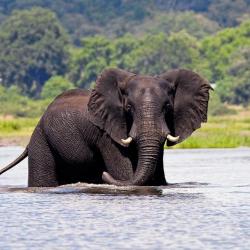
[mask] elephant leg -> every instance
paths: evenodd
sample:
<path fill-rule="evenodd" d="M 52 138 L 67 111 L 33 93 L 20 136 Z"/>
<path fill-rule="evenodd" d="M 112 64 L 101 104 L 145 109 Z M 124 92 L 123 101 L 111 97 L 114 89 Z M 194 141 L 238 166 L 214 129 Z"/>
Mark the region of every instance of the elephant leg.
<path fill-rule="evenodd" d="M 168 184 L 166 180 L 164 171 L 163 156 L 163 152 L 162 152 L 157 163 L 157 165 L 153 179 L 150 181 L 149 181 L 148 185 L 157 186 L 163 186 L 168 185 Z"/>
<path fill-rule="evenodd" d="M 160 160 L 163 162 L 161 163 L 157 166 L 155 173 L 155 176 L 154 185 L 159 186 L 163 186 L 168 185 L 168 184 L 165 177 L 164 169 L 163 160 Z"/>
<path fill-rule="evenodd" d="M 28 148 L 28 157 L 29 157 L 28 161 L 29 165 L 28 174 L 28 187 L 50 187 L 59 185 L 58 183 L 56 171 L 56 164 L 55 159 L 47 142 L 44 136 L 40 130 L 36 128 L 31 138 Z"/>
<path fill-rule="evenodd" d="M 110 174 L 115 178 L 119 180 L 129 180 L 133 175 L 133 167 L 127 151 L 126 149 L 121 147 L 121 146 L 114 143 L 108 135 L 104 135 L 99 143 L 99 149 L 100 151 L 105 164 L 105 168 L 108 172 Z"/>

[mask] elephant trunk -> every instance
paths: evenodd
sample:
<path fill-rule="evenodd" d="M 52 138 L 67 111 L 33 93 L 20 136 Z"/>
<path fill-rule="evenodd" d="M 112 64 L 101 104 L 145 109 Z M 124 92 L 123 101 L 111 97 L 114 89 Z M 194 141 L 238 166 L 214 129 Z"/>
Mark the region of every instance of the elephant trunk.
<path fill-rule="evenodd" d="M 148 91 L 145 95 L 145 99 L 142 105 L 140 110 L 138 110 L 134 121 L 137 126 L 137 130 L 135 134 L 135 140 L 137 144 L 138 152 L 138 161 L 136 169 L 131 179 L 124 181 L 115 180 L 108 172 L 104 172 L 102 177 L 104 181 L 110 184 L 121 186 L 132 185 L 143 185 L 147 183 L 154 175 L 158 160 L 164 143 L 166 138 L 165 131 L 161 125 L 165 123 L 159 119 L 160 115 L 159 105 L 157 101 L 152 101 Z"/>
<path fill-rule="evenodd" d="M 156 167 L 161 148 L 161 139 L 159 135 L 160 134 L 152 133 L 148 136 L 148 132 L 139 137 L 137 143 L 138 141 L 138 162 L 136 170 L 133 176 L 130 180 L 126 181 L 123 181 L 115 180 L 109 173 L 105 172 L 103 174 L 103 180 L 107 183 L 119 186 L 136 185 L 142 185 L 144 184 L 153 177 Z"/>
<path fill-rule="evenodd" d="M 133 179 L 131 180 L 131 184 L 134 185 L 142 185 L 146 183 L 151 177 L 153 177 L 156 167 L 161 148 L 160 147 L 160 143 L 157 137 L 153 138 L 150 138 L 144 137 L 140 139 L 138 144 L 139 148 L 139 156 L 138 165 L 135 172 Z"/>

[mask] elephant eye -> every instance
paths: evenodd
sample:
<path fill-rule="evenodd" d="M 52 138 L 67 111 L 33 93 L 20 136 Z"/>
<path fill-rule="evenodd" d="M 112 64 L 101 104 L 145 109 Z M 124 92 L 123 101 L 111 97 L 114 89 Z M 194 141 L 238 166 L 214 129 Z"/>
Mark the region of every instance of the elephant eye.
<path fill-rule="evenodd" d="M 166 102 L 164 106 L 165 111 L 167 111 L 171 109 L 171 104 L 168 102 Z"/>
<path fill-rule="evenodd" d="M 169 107 L 170 105 L 169 101 L 168 103 L 167 101 L 164 105 L 165 108 Z"/>
<path fill-rule="evenodd" d="M 130 104 L 127 104 L 126 109 L 127 111 L 131 111 L 132 107 Z"/>

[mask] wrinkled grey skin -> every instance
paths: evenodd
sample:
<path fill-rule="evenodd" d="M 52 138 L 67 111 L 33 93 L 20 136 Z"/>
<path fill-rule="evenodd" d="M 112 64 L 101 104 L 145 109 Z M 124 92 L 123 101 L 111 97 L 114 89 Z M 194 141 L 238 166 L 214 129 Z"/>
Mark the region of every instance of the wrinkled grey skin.
<path fill-rule="evenodd" d="M 28 186 L 54 186 L 76 182 L 101 183 L 105 182 L 116 185 L 167 185 L 163 168 L 163 148 L 167 135 L 181 136 L 177 143 L 170 142 L 166 143 L 170 146 L 185 140 L 195 129 L 199 128 L 201 123 L 206 121 L 210 86 L 207 81 L 197 74 L 191 71 L 182 69 L 178 70 L 173 70 L 158 76 L 153 76 L 136 75 L 120 69 L 107 69 L 98 77 L 95 89 L 90 92 L 82 90 L 74 90 L 68 91 L 59 96 L 51 103 L 35 129 L 26 150 L 23 155 L 12 164 L 9 168 L 28 155 L 29 159 L 29 171 Z M 130 137 L 134 139 L 128 146 L 120 140 Z"/>

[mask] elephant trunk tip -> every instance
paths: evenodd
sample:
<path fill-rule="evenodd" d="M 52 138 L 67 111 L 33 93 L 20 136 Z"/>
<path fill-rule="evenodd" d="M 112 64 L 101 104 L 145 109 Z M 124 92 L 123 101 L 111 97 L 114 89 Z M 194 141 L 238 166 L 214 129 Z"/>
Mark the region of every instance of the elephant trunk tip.
<path fill-rule="evenodd" d="M 124 186 L 128 185 L 126 182 L 120 181 L 115 180 L 109 173 L 104 171 L 102 175 L 102 180 L 106 183 L 113 185 L 120 186 Z"/>
<path fill-rule="evenodd" d="M 102 175 L 102 180 L 106 183 L 111 184 L 113 183 L 111 183 L 113 178 L 112 177 L 112 176 L 108 174 L 108 173 L 104 171 Z"/>
<path fill-rule="evenodd" d="M 102 180 L 106 183 L 113 185 L 117 185 L 116 182 L 117 182 L 109 173 L 104 171 L 102 174 Z"/>

